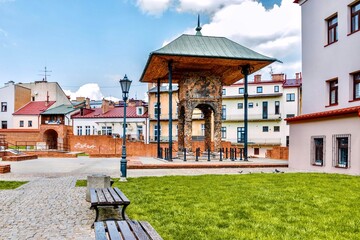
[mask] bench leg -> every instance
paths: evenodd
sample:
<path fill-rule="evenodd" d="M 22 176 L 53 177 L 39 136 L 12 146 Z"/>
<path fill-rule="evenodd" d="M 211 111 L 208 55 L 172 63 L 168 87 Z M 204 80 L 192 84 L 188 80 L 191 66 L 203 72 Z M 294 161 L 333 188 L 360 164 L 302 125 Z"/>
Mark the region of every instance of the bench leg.
<path fill-rule="evenodd" d="M 95 209 L 96 214 L 94 222 L 91 227 L 92 228 L 94 228 L 94 223 L 98 221 L 99 214 L 99 210 L 96 206 Z"/>
<path fill-rule="evenodd" d="M 121 214 L 124 221 L 125 220 L 126 220 L 125 216 L 125 212 L 126 208 L 128 205 L 124 205 L 122 208 Z"/>

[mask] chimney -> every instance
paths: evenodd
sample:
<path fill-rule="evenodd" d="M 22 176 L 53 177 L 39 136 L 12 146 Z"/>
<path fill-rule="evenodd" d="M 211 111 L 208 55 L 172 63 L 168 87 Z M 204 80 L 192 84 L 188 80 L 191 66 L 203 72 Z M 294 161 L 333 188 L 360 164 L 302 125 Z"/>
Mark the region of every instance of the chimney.
<path fill-rule="evenodd" d="M 284 81 L 285 80 L 284 75 L 285 74 L 282 73 L 278 74 L 272 74 L 272 80 L 275 81 Z"/>
<path fill-rule="evenodd" d="M 258 75 L 254 75 L 254 82 L 257 83 L 261 82 L 261 74 L 256 74 Z"/>
<path fill-rule="evenodd" d="M 102 104 L 101 109 L 102 107 L 102 112 L 103 114 L 109 111 L 109 101 L 105 99 L 102 100 Z"/>
<path fill-rule="evenodd" d="M 90 109 L 91 108 L 90 105 L 90 100 L 91 99 L 87 98 L 85 100 L 85 107 L 86 109 Z"/>
<path fill-rule="evenodd" d="M 296 74 L 296 80 L 300 80 L 302 77 L 301 72 L 297 73 Z"/>

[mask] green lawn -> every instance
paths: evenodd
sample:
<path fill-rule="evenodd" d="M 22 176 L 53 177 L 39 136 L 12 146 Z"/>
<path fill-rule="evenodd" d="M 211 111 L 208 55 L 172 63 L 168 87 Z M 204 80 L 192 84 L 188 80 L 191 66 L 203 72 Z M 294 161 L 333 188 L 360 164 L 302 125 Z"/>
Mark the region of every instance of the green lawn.
<path fill-rule="evenodd" d="M 127 213 L 131 219 L 148 220 L 164 239 L 292 239 L 360 239 L 360 177 L 330 174 L 289 174 L 282 174 L 210 175 L 185 177 L 181 176 L 129 178 L 127 183 L 117 182 L 113 185 L 121 189 L 132 202 L 127 209 Z"/>
<path fill-rule="evenodd" d="M 24 181 L 0 181 L 0 190 L 8 190 L 15 189 L 28 182 Z"/>

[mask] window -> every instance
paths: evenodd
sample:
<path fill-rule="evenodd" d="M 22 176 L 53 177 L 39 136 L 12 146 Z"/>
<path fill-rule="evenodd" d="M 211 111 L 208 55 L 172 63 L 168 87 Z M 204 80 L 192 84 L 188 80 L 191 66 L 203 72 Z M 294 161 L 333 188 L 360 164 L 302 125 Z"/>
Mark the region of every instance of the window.
<path fill-rule="evenodd" d="M 325 136 L 315 136 L 311 138 L 311 164 L 317 166 L 324 166 L 325 153 L 324 149 L 325 141 Z"/>
<path fill-rule="evenodd" d="M 286 95 L 286 100 L 287 102 L 291 102 L 295 101 L 295 93 L 289 93 L 287 94 Z"/>
<path fill-rule="evenodd" d="M 238 91 L 239 89 L 239 94 L 244 94 L 244 88 L 239 88 Z"/>
<path fill-rule="evenodd" d="M 139 140 L 143 135 L 143 126 L 137 126 L 137 136 Z M 178 130 L 178 126 L 176 124 L 176 126 Z M 177 130 L 176 133 L 178 132 Z"/>
<path fill-rule="evenodd" d="M 7 102 L 1 102 L 1 112 L 7 112 Z"/>
<path fill-rule="evenodd" d="M 239 109 L 243 109 L 243 103 L 238 103 L 237 108 Z"/>
<path fill-rule="evenodd" d="M 289 136 L 286 136 L 286 146 L 289 147 L 289 140 L 290 142 Z"/>
<path fill-rule="evenodd" d="M 77 126 L 77 135 L 82 135 L 82 126 Z"/>
<path fill-rule="evenodd" d="M 263 92 L 263 88 L 260 86 L 258 87 L 257 88 L 256 92 L 258 93 L 262 93 Z"/>
<path fill-rule="evenodd" d="M 22 120 L 20 120 L 19 125 L 19 127 L 24 127 L 24 121 Z"/>
<path fill-rule="evenodd" d="M 28 127 L 32 127 L 32 120 L 29 120 L 28 123 Z"/>
<path fill-rule="evenodd" d="M 205 124 L 201 124 L 201 132 L 202 136 L 205 136 Z"/>
<path fill-rule="evenodd" d="M 337 80 L 333 80 L 329 81 L 329 105 L 334 105 L 338 104 L 338 80 L 336 79 Z"/>
<path fill-rule="evenodd" d="M 295 114 L 288 114 L 287 113 L 286 118 L 290 118 L 295 117 Z"/>
<path fill-rule="evenodd" d="M 350 138 L 351 134 L 346 134 L 342 135 L 333 135 L 333 166 L 337 167 L 346 168 L 350 167 Z"/>
<path fill-rule="evenodd" d="M 267 126 L 263 126 L 263 130 L 261 131 L 266 132 L 270 131 L 269 130 L 269 127 Z"/>
<path fill-rule="evenodd" d="M 251 108 L 253 108 L 253 102 L 249 102 L 251 103 L 248 103 L 248 107 Z"/>
<path fill-rule="evenodd" d="M 275 101 L 275 114 L 280 114 L 280 101 Z"/>
<path fill-rule="evenodd" d="M 110 126 L 102 126 L 102 135 L 112 135 L 112 127 Z"/>
<path fill-rule="evenodd" d="M 280 126 L 274 126 L 274 132 L 280 132 Z"/>
<path fill-rule="evenodd" d="M 156 119 L 158 117 L 158 113 L 160 117 L 161 113 L 161 104 L 160 102 L 158 107 L 156 102 L 154 105 L 154 115 Z"/>
<path fill-rule="evenodd" d="M 259 155 L 259 148 L 254 148 L 254 155 Z"/>
<path fill-rule="evenodd" d="M 85 126 L 85 135 L 90 135 L 90 126 Z"/>
<path fill-rule="evenodd" d="M 237 143 L 243 143 L 245 138 L 245 128 L 243 127 L 238 127 L 237 130 Z"/>
<path fill-rule="evenodd" d="M 137 107 L 137 115 L 142 115 L 143 113 L 143 107 Z"/>
<path fill-rule="evenodd" d="M 263 102 L 262 105 L 262 119 L 268 119 L 268 102 Z"/>
<path fill-rule="evenodd" d="M 226 89 L 222 89 L 222 95 L 225 96 L 226 94 Z"/>
<path fill-rule="evenodd" d="M 360 99 L 360 72 L 353 74 L 353 97 L 354 101 L 356 99 Z"/>
<path fill-rule="evenodd" d="M 221 118 L 222 116 L 222 120 L 226 120 L 226 105 L 222 105 L 222 113 Z"/>
<path fill-rule="evenodd" d="M 221 127 L 221 138 L 224 139 L 226 138 L 226 127 Z"/>
<path fill-rule="evenodd" d="M 337 15 L 327 20 L 328 36 L 328 44 L 331 44 L 337 41 L 338 39 L 338 20 Z"/>
<path fill-rule="evenodd" d="M 360 27 L 360 1 L 351 6 L 351 33 L 353 33 L 360 30 L 359 25 Z"/>
<path fill-rule="evenodd" d="M 1 128 L 3 129 L 7 129 L 7 121 L 2 121 L 1 124 Z"/>
<path fill-rule="evenodd" d="M 279 86 L 274 86 L 274 92 L 279 92 Z"/>
<path fill-rule="evenodd" d="M 159 131 L 158 133 L 157 125 L 154 125 L 154 139 L 156 142 L 158 138 L 158 134 L 159 134 L 159 138 L 161 138 L 161 126 L 159 127 Z"/>

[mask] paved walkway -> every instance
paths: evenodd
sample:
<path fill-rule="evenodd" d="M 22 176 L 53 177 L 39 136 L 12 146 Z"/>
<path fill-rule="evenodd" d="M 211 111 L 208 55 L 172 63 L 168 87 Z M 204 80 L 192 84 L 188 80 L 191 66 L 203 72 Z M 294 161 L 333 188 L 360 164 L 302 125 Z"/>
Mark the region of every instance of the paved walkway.
<path fill-rule="evenodd" d="M 52 239 L 56 240 L 65 239 L 94 239 L 94 234 L 90 227 L 95 214 L 89 208 L 89 203 L 85 201 L 85 188 L 75 188 L 76 177 L 60 177 L 58 178 L 43 178 L 35 179 L 15 190 L 4 190 L 0 191 L 0 239 L 35 239 L 33 240 Z"/>
<path fill-rule="evenodd" d="M 17 162 L 0 162 L 4 164 L 11 164 L 11 173 L 0 174 L 0 180 L 26 180 L 30 182 L 15 190 L 0 190 L 0 240 L 34 239 L 38 240 L 47 239 L 94 239 L 94 232 L 90 227 L 95 215 L 89 208 L 90 204 L 85 201 L 86 188 L 75 187 L 76 179 L 86 179 L 86 176 L 96 173 L 101 173 L 119 178 L 120 158 L 88 158 L 84 157 L 67 159 L 46 158 Z M 180 175 L 223 174 L 242 174 L 258 172 L 272 173 L 275 168 L 224 168 L 220 166 L 216 168 L 195 168 L 139 169 L 128 169 L 128 177 Z M 190 162 L 185 163 L 178 160 L 172 163 L 152 158 L 130 158 L 129 164 L 151 165 L 174 164 L 195 164 Z M 250 164 L 256 161 L 266 163 L 280 163 L 276 161 L 263 159 L 261 160 L 253 160 Z M 281 168 L 281 171 L 291 171 L 287 168 Z M 208 164 L 218 164 L 218 162 L 205 163 Z M 282 161 L 285 165 L 287 161 Z"/>

